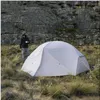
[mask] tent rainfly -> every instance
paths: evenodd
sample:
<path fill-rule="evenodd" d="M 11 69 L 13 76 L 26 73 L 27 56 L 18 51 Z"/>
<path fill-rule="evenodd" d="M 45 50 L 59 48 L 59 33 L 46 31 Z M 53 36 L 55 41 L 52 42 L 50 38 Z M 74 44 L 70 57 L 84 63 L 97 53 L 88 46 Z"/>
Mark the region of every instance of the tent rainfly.
<path fill-rule="evenodd" d="M 22 67 L 22 70 L 28 73 L 32 76 L 55 76 L 72 75 L 76 75 L 82 72 L 86 71 L 90 69 L 89 66 L 89 65 L 84 55 L 81 53 L 73 46 L 72 45 L 62 41 L 49 41 L 51 42 L 47 42 L 42 44 L 34 51 L 30 54 L 24 63 Z"/>

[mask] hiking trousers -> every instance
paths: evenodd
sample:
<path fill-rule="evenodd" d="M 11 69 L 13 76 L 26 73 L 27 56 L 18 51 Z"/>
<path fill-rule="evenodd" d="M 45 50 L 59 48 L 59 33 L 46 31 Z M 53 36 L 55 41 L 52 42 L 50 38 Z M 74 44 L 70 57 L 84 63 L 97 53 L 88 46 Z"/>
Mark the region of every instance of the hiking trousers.
<path fill-rule="evenodd" d="M 27 48 L 22 48 L 22 58 L 24 62 L 29 55 L 29 49 Z"/>

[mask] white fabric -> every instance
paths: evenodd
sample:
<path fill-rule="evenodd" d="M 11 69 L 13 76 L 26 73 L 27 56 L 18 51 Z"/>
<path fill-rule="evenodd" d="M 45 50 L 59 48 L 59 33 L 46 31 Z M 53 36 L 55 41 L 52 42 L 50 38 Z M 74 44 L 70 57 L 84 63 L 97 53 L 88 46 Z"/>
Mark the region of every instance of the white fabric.
<path fill-rule="evenodd" d="M 28 56 L 28 57 L 23 65 L 22 70 L 29 73 L 30 75 L 34 76 L 36 72 L 40 65 L 42 57 L 43 50 L 44 46 L 48 44 L 50 42 L 46 42 L 48 43 L 45 43 L 38 47 L 35 51 L 30 54 L 30 56 Z"/>
<path fill-rule="evenodd" d="M 39 46 L 36 50 L 31 53 L 31 54 L 26 60 L 22 67 L 22 70 L 28 73 L 33 76 L 59 76 L 72 74 L 70 75 L 76 75 L 82 72 L 89 70 L 89 65 L 86 59 L 83 54 L 79 52 L 76 48 L 69 44 L 65 42 L 59 41 L 50 41 L 52 42 L 47 42 Z"/>
<path fill-rule="evenodd" d="M 87 67 L 88 69 L 89 70 L 90 70 L 88 66 L 89 66 L 89 65 L 85 57 L 84 56 L 80 56 L 78 59 L 77 67 L 76 72 L 76 74 L 78 74 L 82 72 L 87 71 Z M 81 67 L 80 68 L 80 66 L 81 66 Z"/>

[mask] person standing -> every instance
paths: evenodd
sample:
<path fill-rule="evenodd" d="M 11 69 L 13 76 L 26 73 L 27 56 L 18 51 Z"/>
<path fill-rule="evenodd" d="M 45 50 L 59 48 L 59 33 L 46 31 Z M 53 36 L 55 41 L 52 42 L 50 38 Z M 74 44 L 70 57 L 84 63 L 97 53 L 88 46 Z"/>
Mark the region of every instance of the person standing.
<path fill-rule="evenodd" d="M 22 34 L 20 45 L 21 50 L 22 48 L 22 57 L 23 61 L 25 61 L 29 54 L 28 44 L 30 43 L 29 39 L 25 33 L 24 31 Z"/>

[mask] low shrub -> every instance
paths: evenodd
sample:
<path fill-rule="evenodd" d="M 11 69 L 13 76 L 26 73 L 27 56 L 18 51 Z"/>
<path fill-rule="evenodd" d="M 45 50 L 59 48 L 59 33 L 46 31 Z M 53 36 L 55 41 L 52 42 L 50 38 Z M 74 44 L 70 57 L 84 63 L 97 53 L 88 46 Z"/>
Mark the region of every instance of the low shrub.
<path fill-rule="evenodd" d="M 7 91 L 3 91 L 1 95 L 1 100 L 24 100 L 24 98 L 20 95 L 17 93 L 15 93 L 10 90 L 5 90 Z"/>
<path fill-rule="evenodd" d="M 11 68 L 13 67 L 8 67 L 3 69 L 3 74 L 1 74 L 8 77 L 8 78 L 13 76 L 15 72 L 16 71 Z"/>
<path fill-rule="evenodd" d="M 20 56 L 19 55 L 15 55 L 12 60 L 12 62 L 16 64 L 17 63 L 19 62 L 20 58 Z"/>
<path fill-rule="evenodd" d="M 20 81 L 18 89 L 21 91 L 23 91 L 27 90 L 25 84 L 24 85 L 23 81 Z"/>
<path fill-rule="evenodd" d="M 98 94 L 99 93 L 98 90 L 98 86 L 92 83 L 83 83 L 79 81 L 80 82 L 73 82 L 69 84 L 68 84 L 67 88 L 70 95 L 87 95 Z"/>
<path fill-rule="evenodd" d="M 13 87 L 13 85 L 11 81 L 10 80 L 6 80 L 2 82 L 1 87 L 1 88 L 12 87 Z"/>
<path fill-rule="evenodd" d="M 54 98 L 59 98 L 62 94 L 62 90 L 63 90 L 61 85 L 53 85 L 49 86 L 48 85 L 44 86 L 40 89 L 42 90 L 41 93 L 43 95 L 49 95 L 53 97 Z"/>

